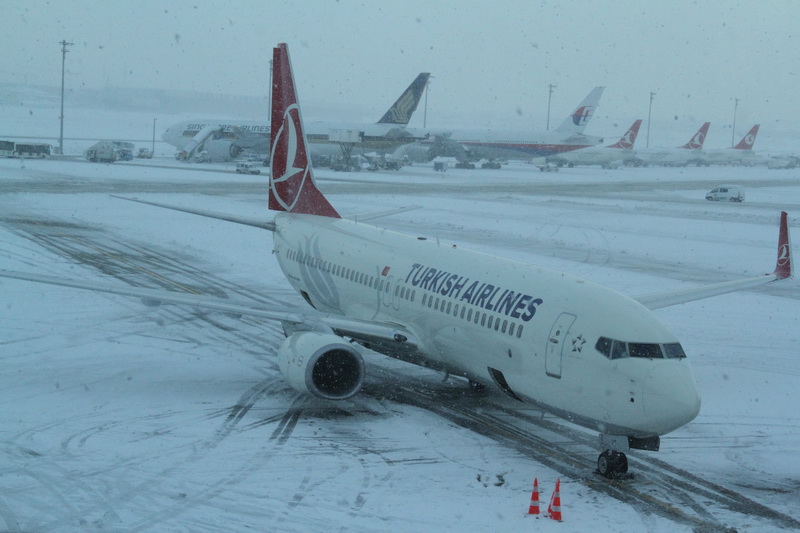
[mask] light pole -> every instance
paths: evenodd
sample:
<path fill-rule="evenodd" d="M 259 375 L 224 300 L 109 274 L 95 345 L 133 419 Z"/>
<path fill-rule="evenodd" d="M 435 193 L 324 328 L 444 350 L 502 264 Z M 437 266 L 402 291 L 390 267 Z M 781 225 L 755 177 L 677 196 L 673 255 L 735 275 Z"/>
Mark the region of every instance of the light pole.
<path fill-rule="evenodd" d="M 551 101 L 553 90 L 553 89 L 557 87 L 553 84 L 548 84 L 549 90 L 548 100 L 547 117 L 547 124 L 546 128 L 549 132 Z"/>
<path fill-rule="evenodd" d="M 67 46 L 72 46 L 74 43 L 63 40 L 59 42 L 62 46 L 62 65 L 61 88 L 61 101 L 60 124 L 59 147 L 58 155 L 63 155 L 63 130 L 64 108 L 64 97 L 65 75 L 65 59 L 67 51 Z"/>
<path fill-rule="evenodd" d="M 657 94 L 651 91 L 650 93 L 650 97 L 648 115 L 648 123 L 647 130 L 646 147 L 648 147 L 649 149 L 650 130 L 651 114 L 653 98 Z"/>
<path fill-rule="evenodd" d="M 731 146 L 734 146 L 735 140 L 735 136 L 736 118 L 738 106 L 739 99 L 738 98 L 734 98 L 735 103 L 733 119 L 732 132 L 732 137 Z"/>
<path fill-rule="evenodd" d="M 157 118 L 153 118 L 153 131 L 152 142 L 151 157 L 154 156 L 155 135 Z"/>

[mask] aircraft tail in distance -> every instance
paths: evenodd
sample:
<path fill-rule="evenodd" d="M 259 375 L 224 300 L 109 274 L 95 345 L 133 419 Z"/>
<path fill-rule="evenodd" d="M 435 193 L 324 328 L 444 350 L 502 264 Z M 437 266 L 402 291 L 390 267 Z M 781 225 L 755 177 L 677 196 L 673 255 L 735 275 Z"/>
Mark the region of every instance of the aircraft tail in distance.
<path fill-rule="evenodd" d="M 273 51 L 272 110 L 270 136 L 270 168 L 269 209 L 294 213 L 340 218 L 337 212 L 317 188 L 313 176 L 307 141 L 303 127 L 287 45 L 281 42 Z"/>
<path fill-rule="evenodd" d="M 693 136 L 688 143 L 679 147 L 680 148 L 694 150 L 701 150 L 703 146 L 708 130 L 710 126 L 710 122 L 705 122 L 700 128 Z"/>
<path fill-rule="evenodd" d="M 556 130 L 571 134 L 582 134 L 585 128 L 598 106 L 605 87 L 599 86 L 594 88 L 578 106 L 564 121 Z"/>
<path fill-rule="evenodd" d="M 751 129 L 742 139 L 738 144 L 733 147 L 734 149 L 741 150 L 752 150 L 757 135 L 760 127 L 760 125 L 756 123 Z"/>
<path fill-rule="evenodd" d="M 430 73 L 422 72 L 416 78 L 387 111 L 378 122 L 380 124 L 395 124 L 404 126 L 408 124 L 413 113 L 416 109 L 429 79 Z"/>
<path fill-rule="evenodd" d="M 609 146 L 609 148 L 632 150 L 633 149 L 642 121 L 641 119 L 637 119 L 620 139 L 617 143 Z"/>

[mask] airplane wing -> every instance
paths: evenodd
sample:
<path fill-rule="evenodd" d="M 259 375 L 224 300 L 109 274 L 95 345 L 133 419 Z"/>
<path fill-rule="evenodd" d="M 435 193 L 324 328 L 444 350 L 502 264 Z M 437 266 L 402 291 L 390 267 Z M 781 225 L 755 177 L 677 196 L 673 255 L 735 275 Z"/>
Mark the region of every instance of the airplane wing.
<path fill-rule="evenodd" d="M 170 291 L 137 287 L 126 287 L 81 280 L 70 279 L 16 271 L 0 270 L 0 278 L 10 278 L 33 282 L 81 289 L 138 298 L 147 306 L 157 306 L 163 303 L 192 306 L 215 311 L 257 317 L 262 319 L 279 321 L 296 330 L 327 330 L 343 337 L 348 337 L 365 344 L 385 347 L 396 353 L 412 353 L 416 351 L 418 343 L 413 333 L 399 325 L 352 319 L 336 316 L 311 313 L 286 309 L 272 309 L 259 305 L 234 301 L 223 298 Z"/>
<path fill-rule="evenodd" d="M 271 231 L 275 231 L 275 225 L 273 221 L 257 219 L 256 218 L 233 215 L 211 211 L 188 208 L 162 203 L 115 195 L 109 195 L 115 198 L 119 199 L 143 204 L 187 213 L 250 226 Z"/>
<path fill-rule="evenodd" d="M 650 309 L 657 309 L 746 289 L 772 282 L 791 278 L 793 274 L 791 255 L 791 248 L 788 228 L 787 213 L 782 211 L 779 232 L 777 261 L 774 272 L 770 274 L 680 290 L 655 293 L 639 296 L 633 299 Z"/>

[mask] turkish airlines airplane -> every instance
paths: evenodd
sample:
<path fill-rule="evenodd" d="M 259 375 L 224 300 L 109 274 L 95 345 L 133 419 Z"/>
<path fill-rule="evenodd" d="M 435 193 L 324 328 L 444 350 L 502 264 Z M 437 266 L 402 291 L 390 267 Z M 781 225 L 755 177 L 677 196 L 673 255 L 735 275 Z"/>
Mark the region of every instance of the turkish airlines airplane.
<path fill-rule="evenodd" d="M 727 148 L 712 150 L 704 150 L 700 158 L 705 165 L 715 164 L 724 165 L 752 165 L 765 162 L 760 156 L 753 151 L 753 146 L 760 127 L 760 125 L 756 123 L 735 146 Z"/>
<path fill-rule="evenodd" d="M 640 166 L 656 165 L 663 166 L 686 166 L 691 163 L 695 163 L 702 164 L 702 149 L 710 126 L 710 122 L 705 122 L 691 138 L 686 144 L 673 148 L 651 148 L 637 149 L 624 162 L 629 165 Z"/>
<path fill-rule="evenodd" d="M 599 165 L 605 168 L 613 168 L 622 163 L 624 159 L 631 156 L 642 120 L 638 119 L 634 122 L 620 139 L 616 143 L 606 146 L 595 146 L 567 152 L 546 158 L 547 162 L 560 166 L 593 165 Z"/>
<path fill-rule="evenodd" d="M 781 214 L 776 271 L 767 275 L 684 290 L 632 298 L 568 274 L 391 231 L 359 221 L 342 218 L 315 184 L 287 46 L 280 43 L 273 53 L 274 69 L 271 126 L 271 172 L 268 205 L 276 214 L 271 222 L 135 200 L 139 202 L 262 228 L 273 232 L 273 254 L 288 281 L 315 311 L 304 312 L 256 307 L 223 299 L 149 289 L 126 288 L 6 271 L 1 276 L 101 291 L 254 316 L 281 322 L 287 337 L 276 351 L 280 370 L 292 388 L 329 400 L 343 400 L 359 393 L 366 372 L 359 345 L 394 358 L 467 378 L 473 385 L 494 384 L 522 405 L 543 409 L 600 433 L 599 472 L 610 479 L 627 473 L 626 452 L 632 449 L 658 450 L 661 436 L 692 421 L 700 410 L 700 397 L 694 374 L 679 341 L 650 310 L 790 278 L 792 274 L 787 215 Z"/>
<path fill-rule="evenodd" d="M 431 74 L 425 72 L 418 75 L 381 118 L 378 122 L 369 124 L 359 123 L 330 123 L 320 122 L 310 124 L 308 135 L 314 153 L 330 155 L 341 154 L 340 143 L 336 140 L 336 132 L 355 132 L 359 138 L 351 140 L 359 151 L 391 151 L 402 145 L 414 142 L 424 138 L 424 133 L 406 128 L 416 109 Z M 167 128 L 162 135 L 162 139 L 182 151 L 190 158 L 192 154 L 204 150 L 211 161 L 228 161 L 237 157 L 246 149 L 261 153 L 269 151 L 269 128 L 265 121 L 246 120 L 227 123 L 219 120 L 193 119 L 175 124 Z"/>

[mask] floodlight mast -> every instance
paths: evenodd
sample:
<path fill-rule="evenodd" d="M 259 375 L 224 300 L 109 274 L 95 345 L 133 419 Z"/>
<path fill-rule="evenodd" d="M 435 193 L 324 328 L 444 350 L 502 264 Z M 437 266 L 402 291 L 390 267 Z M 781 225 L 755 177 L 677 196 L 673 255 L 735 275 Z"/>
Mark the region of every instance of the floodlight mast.
<path fill-rule="evenodd" d="M 65 75 L 65 58 L 68 51 L 66 46 L 72 46 L 74 43 L 63 40 L 59 42 L 62 46 L 62 58 L 61 93 L 60 125 L 59 143 L 59 147 L 58 151 L 59 155 L 63 155 L 63 130 L 64 108 L 64 97 Z"/>

